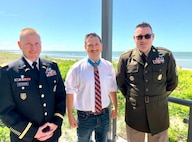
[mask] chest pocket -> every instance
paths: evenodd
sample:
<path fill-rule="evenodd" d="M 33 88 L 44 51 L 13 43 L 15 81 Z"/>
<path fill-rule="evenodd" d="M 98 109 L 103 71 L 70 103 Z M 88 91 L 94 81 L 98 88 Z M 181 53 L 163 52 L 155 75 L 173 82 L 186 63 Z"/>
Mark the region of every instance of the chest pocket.
<path fill-rule="evenodd" d="M 139 82 L 139 78 L 141 78 L 142 77 L 140 73 L 139 75 L 139 64 L 135 62 L 135 64 L 128 64 L 127 67 L 127 73 L 126 77 L 128 82 L 131 83 L 135 82 Z"/>
<path fill-rule="evenodd" d="M 166 69 L 164 64 L 159 64 L 157 65 L 153 65 L 152 69 L 153 71 L 153 81 L 156 82 L 162 82 L 166 80 L 165 76 L 166 78 Z"/>

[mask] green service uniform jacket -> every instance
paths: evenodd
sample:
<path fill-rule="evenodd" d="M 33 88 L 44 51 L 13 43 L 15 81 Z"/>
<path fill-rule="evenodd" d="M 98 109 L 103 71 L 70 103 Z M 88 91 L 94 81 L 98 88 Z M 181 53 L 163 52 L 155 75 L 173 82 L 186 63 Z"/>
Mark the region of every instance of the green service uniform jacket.
<path fill-rule="evenodd" d="M 165 130 L 169 127 L 168 99 L 168 95 L 175 89 L 178 83 L 178 77 L 175 60 L 172 55 L 172 54 L 169 50 L 162 48 L 156 48 L 152 46 L 151 50 L 149 53 L 146 64 L 144 63 L 141 57 L 140 53 L 137 48 L 126 52 L 121 55 L 119 61 L 118 65 L 117 78 L 117 83 L 119 88 L 126 99 L 125 118 L 126 123 L 131 127 L 139 131 L 150 133 L 153 135 Z"/>
<path fill-rule="evenodd" d="M 55 123 L 58 127 L 53 136 L 45 142 L 54 142 L 58 139 L 61 134 L 61 127 L 63 119 L 66 109 L 66 94 L 64 84 L 59 71 L 57 64 L 53 62 L 47 60 L 41 59 L 39 61 L 39 80 L 37 75 L 31 67 L 23 57 L 6 66 L 1 69 L 0 86 L 0 117 L 3 122 L 6 126 L 10 128 L 11 134 L 11 142 L 38 142 L 34 137 L 39 127 L 43 125 L 44 123 L 49 122 Z"/>

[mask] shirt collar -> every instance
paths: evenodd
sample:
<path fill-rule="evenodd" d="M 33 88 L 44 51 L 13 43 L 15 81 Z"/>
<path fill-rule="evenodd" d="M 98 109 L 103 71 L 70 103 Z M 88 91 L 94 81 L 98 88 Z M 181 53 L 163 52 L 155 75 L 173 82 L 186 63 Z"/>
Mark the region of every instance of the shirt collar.
<path fill-rule="evenodd" d="M 26 56 L 23 56 L 30 66 L 33 68 L 32 64 L 33 62 L 25 57 Z M 39 70 L 39 59 L 38 59 L 34 62 L 37 62 L 37 67 Z"/>

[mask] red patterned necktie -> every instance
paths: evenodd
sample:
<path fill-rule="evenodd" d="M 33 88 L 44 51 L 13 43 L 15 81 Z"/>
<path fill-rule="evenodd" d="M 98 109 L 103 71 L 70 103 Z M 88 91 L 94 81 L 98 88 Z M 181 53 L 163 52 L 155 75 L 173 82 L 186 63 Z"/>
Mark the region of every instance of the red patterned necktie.
<path fill-rule="evenodd" d="M 94 67 L 94 71 L 95 83 L 95 111 L 97 112 L 101 112 L 102 110 L 101 95 L 100 81 L 98 69 L 97 67 Z"/>

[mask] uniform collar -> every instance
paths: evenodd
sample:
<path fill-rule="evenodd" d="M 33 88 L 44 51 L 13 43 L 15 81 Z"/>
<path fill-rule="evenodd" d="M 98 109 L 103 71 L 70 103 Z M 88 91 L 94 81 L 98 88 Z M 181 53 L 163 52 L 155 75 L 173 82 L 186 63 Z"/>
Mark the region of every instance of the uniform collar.
<path fill-rule="evenodd" d="M 25 57 L 26 56 L 23 56 L 24 58 L 31 67 L 33 68 L 32 64 L 33 62 Z M 37 67 L 39 70 L 39 58 L 34 62 L 37 62 Z"/>

